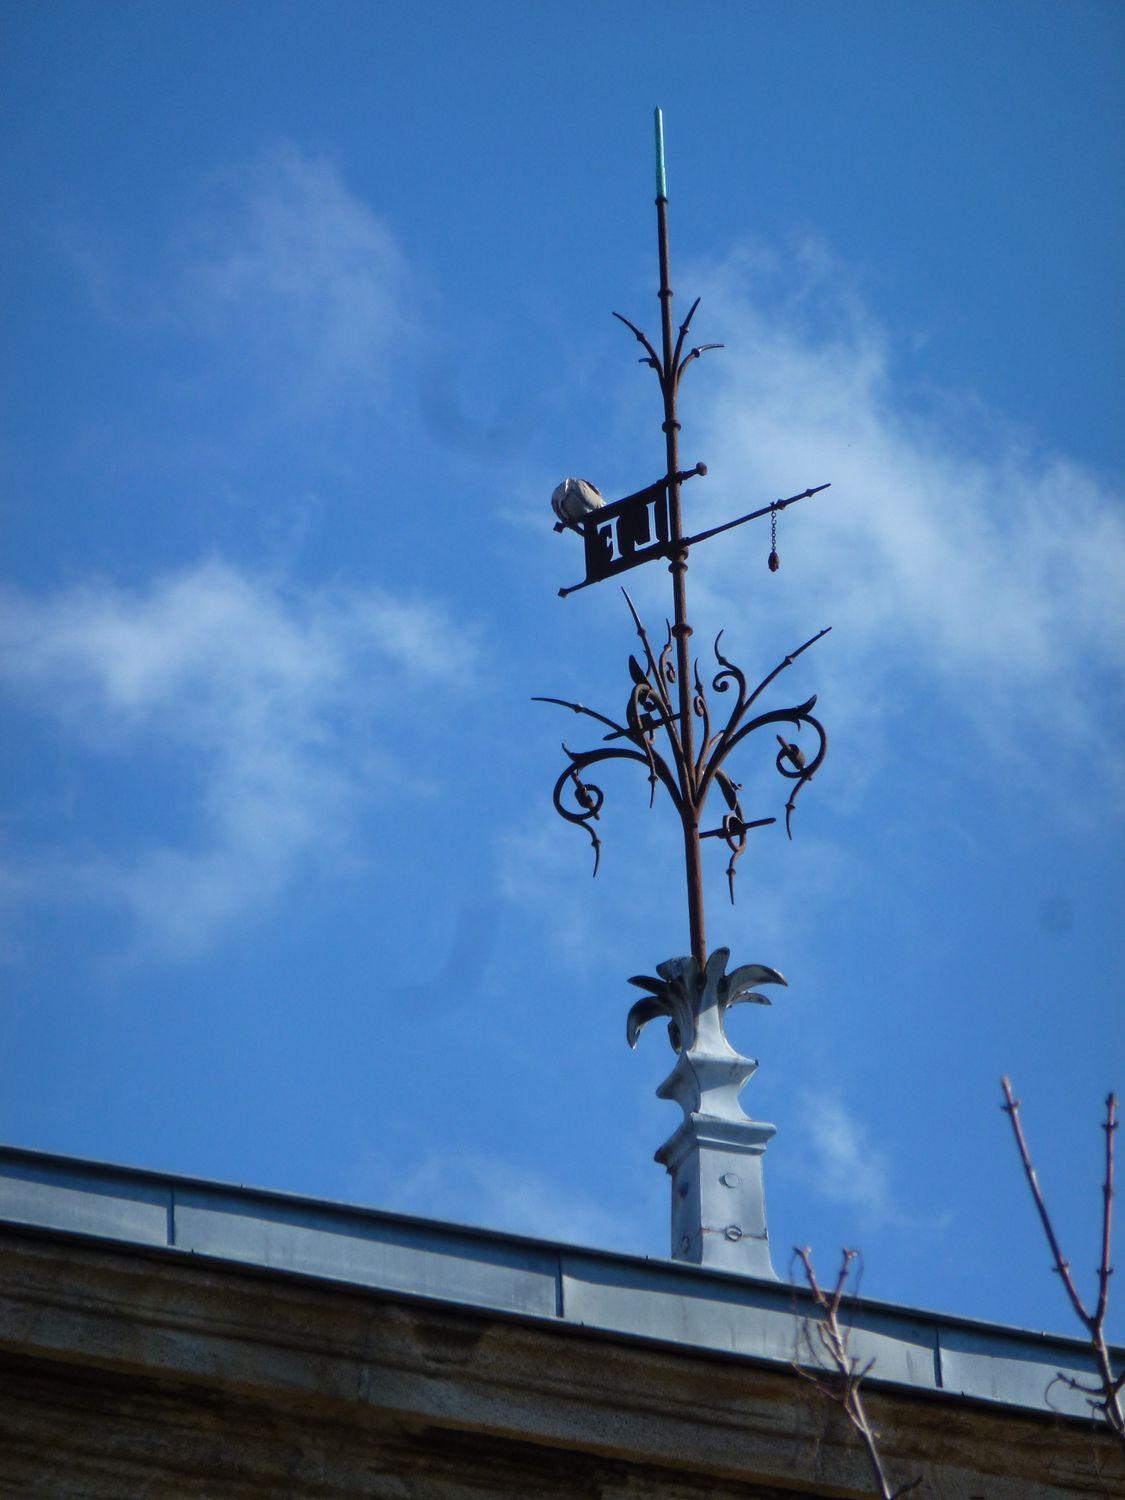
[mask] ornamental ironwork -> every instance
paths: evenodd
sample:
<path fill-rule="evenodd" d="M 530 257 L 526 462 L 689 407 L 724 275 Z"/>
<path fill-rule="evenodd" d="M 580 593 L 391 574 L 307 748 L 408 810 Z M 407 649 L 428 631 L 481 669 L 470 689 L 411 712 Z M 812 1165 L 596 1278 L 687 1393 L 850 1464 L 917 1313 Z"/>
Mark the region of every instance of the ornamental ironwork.
<path fill-rule="evenodd" d="M 568 699 L 542 696 L 534 700 L 558 705 L 598 723 L 607 731 L 595 748 L 575 750 L 563 743 L 567 763 L 554 785 L 553 802 L 560 816 L 589 835 L 597 875 L 602 843 L 597 827 L 606 796 L 589 772 L 607 762 L 632 761 L 646 772 L 652 806 L 659 786 L 669 797 L 682 825 L 691 953 L 702 972 L 707 962 L 701 846 L 713 838 L 726 847 L 729 896 L 734 900 L 736 867 L 752 830 L 776 823 L 774 816 L 747 817 L 740 783 L 724 768 L 730 754 L 758 732 L 773 728 L 779 748 L 774 755 L 775 768 L 790 785 L 783 818 L 790 837 L 796 798 L 824 762 L 827 745 L 825 729 L 814 713 L 816 698 L 763 711 L 759 703 L 778 678 L 828 631 L 820 630 L 784 658 L 752 688 L 744 671 L 723 652 L 721 631 L 713 644 L 715 663 L 705 674 L 691 652 L 686 587 L 690 549 L 757 518 L 771 517 L 770 572 L 778 571 L 777 518 L 781 511 L 830 487 L 824 483 L 761 506 L 730 521 L 693 534 L 685 530 L 681 489 L 691 479 L 707 475 L 706 464 L 680 468 L 677 398 L 686 370 L 706 352 L 724 347 L 716 343 L 691 344 L 689 335 L 701 300 L 696 297 L 674 336 L 662 116 L 656 111 L 658 253 L 661 342 L 660 353 L 643 330 L 620 313 L 613 313 L 644 349 L 640 362 L 655 371 L 662 399 L 666 472 L 658 481 L 609 503 L 589 480 L 566 479 L 555 491 L 556 532 L 577 533 L 583 544 L 585 578 L 558 591 L 561 598 L 652 561 L 667 561 L 672 578 L 672 616 L 657 650 L 627 591 L 622 590 L 640 642 L 640 652 L 628 656 L 629 693 L 619 719 Z M 716 789 L 725 809 L 712 827 L 704 826 L 707 801 Z"/>

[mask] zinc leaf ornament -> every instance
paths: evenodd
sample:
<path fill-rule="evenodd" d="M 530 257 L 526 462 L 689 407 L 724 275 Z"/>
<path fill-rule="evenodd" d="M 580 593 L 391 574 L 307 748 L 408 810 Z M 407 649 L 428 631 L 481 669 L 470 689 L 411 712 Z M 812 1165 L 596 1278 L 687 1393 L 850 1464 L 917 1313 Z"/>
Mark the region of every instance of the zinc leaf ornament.
<path fill-rule="evenodd" d="M 719 1033 L 726 1042 L 724 1019 L 726 1010 L 739 1003 L 772 1004 L 771 998 L 759 992 L 754 986 L 766 984 L 787 986 L 787 981 L 777 970 L 763 965 L 743 965 L 728 974 L 724 972 L 730 949 L 718 948 L 711 955 L 702 971 L 692 958 L 678 958 L 658 965 L 658 976 L 632 976 L 628 983 L 650 992 L 647 997 L 634 1003 L 627 1016 L 626 1033 L 629 1046 L 635 1048 L 645 1025 L 663 1015 L 675 1026 L 677 1036 L 671 1039 L 674 1050 L 689 1053 L 698 1038 L 700 1009 L 712 987 Z"/>

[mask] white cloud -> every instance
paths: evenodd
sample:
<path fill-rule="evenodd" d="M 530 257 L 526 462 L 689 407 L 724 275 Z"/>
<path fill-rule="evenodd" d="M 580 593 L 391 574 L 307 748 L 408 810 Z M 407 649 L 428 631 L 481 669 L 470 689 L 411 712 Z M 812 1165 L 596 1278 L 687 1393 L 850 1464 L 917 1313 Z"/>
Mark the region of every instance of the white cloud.
<path fill-rule="evenodd" d="M 537 1170 L 485 1152 L 447 1151 L 428 1156 L 413 1173 L 376 1184 L 382 1206 L 404 1212 L 573 1244 L 636 1250 L 633 1241 L 623 1238 L 622 1226 L 628 1218 L 610 1211 L 595 1200 L 569 1190 Z"/>
<path fill-rule="evenodd" d="M 462 625 L 455 630 L 439 609 L 378 592 L 301 590 L 213 561 L 159 578 L 143 591 L 94 584 L 40 600 L 9 592 L 0 596 L 0 681 L 15 696 L 53 718 L 71 740 L 132 765 L 163 754 L 179 755 L 187 789 L 199 800 L 190 815 L 202 836 L 179 847 L 154 838 L 127 856 L 80 858 L 66 850 L 34 855 L 17 882 L 24 892 L 94 896 L 131 914 L 145 945 L 181 954 L 206 946 L 233 917 L 270 901 L 303 863 L 346 846 L 348 817 L 369 793 L 374 765 L 386 748 L 370 737 L 370 705 L 392 688 L 409 698 L 411 682 L 452 684 L 471 678 L 475 653 Z"/>
<path fill-rule="evenodd" d="M 421 332 L 414 313 L 419 287 L 389 227 L 347 186 L 333 162 L 285 146 L 209 174 L 179 217 L 141 263 L 138 248 L 119 241 L 97 225 L 70 226 L 62 236 L 63 248 L 81 275 L 98 315 L 137 334 L 175 333 L 203 350 L 204 366 L 193 375 L 181 348 L 165 367 L 181 406 L 180 446 L 197 436 L 198 403 L 219 391 L 223 407 L 254 408 L 259 422 L 272 429 L 313 416 L 323 421 L 348 399 L 369 408 L 373 396 L 390 397 L 406 351 Z"/>
<path fill-rule="evenodd" d="M 696 517 L 724 519 L 754 504 L 829 480 L 833 489 L 780 517 L 781 574 L 775 584 L 765 571 L 765 522 L 756 523 L 715 546 L 697 570 L 696 600 L 728 621 L 727 643 L 760 635 L 766 620 L 785 622 L 796 642 L 826 622 L 837 628 L 807 670 L 828 686 L 846 661 L 847 693 L 833 693 L 834 714 L 849 702 L 866 715 L 887 702 L 889 680 L 953 694 L 977 731 L 1005 750 L 1027 729 L 1073 748 L 1090 743 L 1108 694 L 1122 686 L 1125 644 L 1120 628 L 1119 589 L 1125 570 L 1125 511 L 1111 481 L 1080 463 L 1043 450 L 977 402 L 901 389 L 892 341 L 823 251 L 812 245 L 785 263 L 744 253 L 703 276 L 705 336 L 725 338 L 727 351 L 692 369 L 684 385 L 694 446 L 711 464 L 711 477 L 691 494 Z"/>
<path fill-rule="evenodd" d="M 366 399 L 392 372 L 386 353 L 406 332 L 407 268 L 391 233 L 361 200 L 348 190 L 333 164 L 287 147 L 249 164 L 214 174 L 177 239 L 171 260 L 172 300 L 188 329 L 221 343 L 233 365 L 252 360 L 256 371 L 271 370 L 274 395 L 307 405 L 318 405 L 351 389 Z"/>
<path fill-rule="evenodd" d="M 725 625 L 724 648 L 755 684 L 782 656 L 825 624 L 834 629 L 773 684 L 762 706 L 783 707 L 817 693 L 831 746 L 823 777 L 805 793 L 794 823 L 796 843 L 763 891 L 753 866 L 771 836 L 763 833 L 740 870 L 739 905 L 752 898 L 756 931 L 778 941 L 793 927 L 792 870 L 821 888 L 863 878 L 855 857 L 809 842 L 819 802 L 849 814 L 869 807 L 876 777 L 888 792 L 877 811 L 883 827 L 901 769 L 921 751 L 933 754 L 935 720 L 948 725 L 944 775 L 1002 766 L 1005 787 L 1029 788 L 1058 819 L 1079 820 L 1088 815 L 1070 794 L 1077 774 L 1099 816 L 1125 788 L 1125 756 L 1104 731 L 1105 704 L 1119 698 L 1125 665 L 1119 596 L 1125 569 L 1125 510 L 1112 482 L 1080 462 L 1049 452 L 972 398 L 902 387 L 898 369 L 909 362 L 823 247 L 809 243 L 789 257 L 746 251 L 720 265 L 684 271 L 684 285 L 704 294 L 692 337 L 725 340 L 726 348 L 692 365 L 683 384 L 684 465 L 705 459 L 710 474 L 684 488 L 692 530 L 717 524 L 766 502 L 830 480 L 832 489 L 779 516 L 780 574 L 767 572 L 769 520 L 763 519 L 698 549 L 692 565 L 692 613 L 705 681 L 715 629 Z M 511 845 L 535 885 L 511 883 L 513 897 L 548 891 L 568 933 L 598 900 L 580 887 L 588 852 L 580 833 L 559 824 L 555 833 Z M 668 606 L 666 573 L 647 567 L 630 575 L 629 586 L 656 636 Z M 624 607 L 606 595 L 599 618 L 624 656 L 633 639 Z M 771 735 L 764 747 L 747 742 L 728 767 L 740 778 L 769 770 Z M 787 790 L 748 780 L 750 816 L 776 814 Z M 656 384 L 646 372 L 629 374 L 626 427 L 632 428 L 635 393 L 643 389 L 648 420 Z M 607 833 L 602 877 L 619 886 L 627 879 Z M 576 750 L 598 743 L 560 712 L 558 727 Z M 612 714 L 621 704 L 585 685 L 571 693 Z M 627 770 L 598 783 L 616 799 Z M 641 820 L 631 807 L 630 838 Z"/>
<path fill-rule="evenodd" d="M 863 1125 L 851 1115 L 841 1103 L 819 1094 L 806 1094 L 801 1098 L 798 1127 L 805 1149 L 795 1161 L 796 1168 L 814 1190 L 827 1200 L 856 1209 L 873 1224 L 904 1223 L 904 1216 L 894 1203 L 886 1154 L 872 1143 Z"/>

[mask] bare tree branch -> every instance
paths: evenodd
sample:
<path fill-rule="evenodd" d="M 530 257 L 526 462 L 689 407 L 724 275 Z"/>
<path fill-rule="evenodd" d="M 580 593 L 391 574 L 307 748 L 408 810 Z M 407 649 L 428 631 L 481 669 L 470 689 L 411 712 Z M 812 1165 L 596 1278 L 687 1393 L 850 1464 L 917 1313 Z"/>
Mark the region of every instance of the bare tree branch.
<path fill-rule="evenodd" d="M 1055 1378 L 1069 1388 L 1086 1395 L 1092 1408 L 1101 1412 L 1125 1447 L 1125 1410 L 1122 1405 L 1122 1390 L 1125 1385 L 1125 1372 L 1114 1374 L 1104 1330 L 1112 1268 L 1110 1261 L 1114 1183 L 1114 1141 L 1119 1122 L 1116 1096 L 1111 1091 L 1106 1100 L 1106 1118 L 1102 1127 L 1106 1136 L 1101 1247 L 1098 1275 L 1098 1298 L 1093 1312 L 1089 1310 L 1078 1291 L 1070 1271 L 1070 1264 L 1063 1255 L 1030 1155 L 1019 1115 L 1019 1101 L 1015 1099 L 1009 1077 L 1000 1079 L 1005 1102 L 1002 1108 L 1008 1115 L 1027 1181 L 1058 1273 L 1076 1315 L 1088 1333 L 1096 1361 L 1099 1383 L 1096 1387 L 1088 1387 L 1059 1372 Z"/>
<path fill-rule="evenodd" d="M 1103 1183 L 1103 1214 L 1101 1258 L 1099 1268 L 1099 1296 L 1094 1320 L 1100 1325 L 1104 1322 L 1108 1301 L 1109 1279 L 1112 1274 L 1112 1267 L 1110 1263 L 1112 1223 L 1112 1208 L 1114 1193 L 1114 1139 L 1118 1124 L 1115 1095 L 1111 1093 L 1106 1100 L 1107 1118 L 1102 1128 L 1105 1134 L 1105 1167 Z"/>
<path fill-rule="evenodd" d="M 897 1500 L 918 1488 L 922 1481 L 919 1477 L 896 1489 L 891 1489 L 878 1448 L 878 1435 L 869 1422 L 859 1387 L 874 1366 L 874 1358 L 861 1367 L 858 1360 L 849 1353 L 848 1342 L 851 1331 L 842 1329 L 839 1322 L 839 1310 L 857 1251 L 845 1248 L 835 1286 L 827 1292 L 817 1280 L 809 1248 L 795 1247 L 794 1257 L 800 1260 L 806 1281 L 821 1318 L 814 1323 L 820 1346 L 830 1363 L 824 1379 L 810 1373 L 794 1360 L 794 1370 L 827 1397 L 841 1405 L 847 1419 L 862 1441 L 882 1500 Z M 802 1335 L 812 1363 L 824 1370 L 812 1341 L 809 1320 L 804 1321 Z"/>

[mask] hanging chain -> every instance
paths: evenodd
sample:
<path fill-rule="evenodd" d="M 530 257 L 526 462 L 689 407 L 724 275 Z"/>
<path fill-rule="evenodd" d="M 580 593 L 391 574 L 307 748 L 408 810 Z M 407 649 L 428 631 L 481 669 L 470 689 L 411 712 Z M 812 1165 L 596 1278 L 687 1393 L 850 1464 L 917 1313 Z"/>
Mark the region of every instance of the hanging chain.
<path fill-rule="evenodd" d="M 776 503 L 770 505 L 771 531 L 771 549 L 768 560 L 768 566 L 771 572 L 776 572 L 780 565 L 780 559 L 777 550 L 777 510 Z"/>

